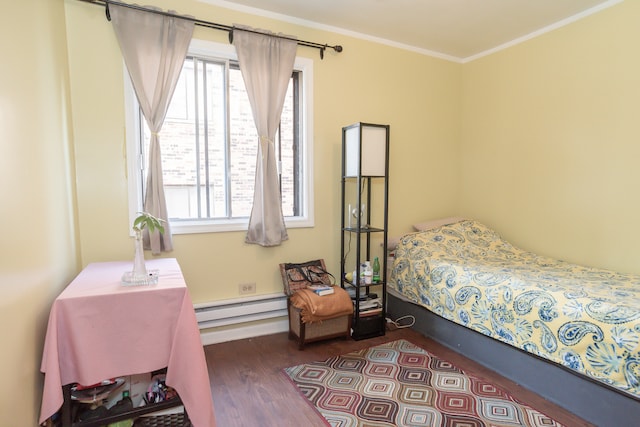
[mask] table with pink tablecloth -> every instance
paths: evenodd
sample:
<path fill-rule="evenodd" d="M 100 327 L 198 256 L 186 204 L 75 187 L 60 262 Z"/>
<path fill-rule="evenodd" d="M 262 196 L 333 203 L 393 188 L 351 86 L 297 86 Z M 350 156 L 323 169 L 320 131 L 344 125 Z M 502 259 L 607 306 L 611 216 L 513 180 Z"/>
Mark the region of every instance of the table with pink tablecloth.
<path fill-rule="evenodd" d="M 45 375 L 40 421 L 42 423 L 60 409 L 64 401 L 62 386 L 73 383 L 89 385 L 110 378 L 150 372 L 167 367 L 166 384 L 177 391 L 194 427 L 212 427 L 216 424 L 206 362 L 194 310 L 180 267 L 175 259 L 147 259 L 148 270 L 159 270 L 157 285 L 123 286 L 120 281 L 123 273 L 132 269 L 132 262 L 109 262 L 89 264 L 58 297 L 52 305 L 44 347 L 41 370 Z"/>

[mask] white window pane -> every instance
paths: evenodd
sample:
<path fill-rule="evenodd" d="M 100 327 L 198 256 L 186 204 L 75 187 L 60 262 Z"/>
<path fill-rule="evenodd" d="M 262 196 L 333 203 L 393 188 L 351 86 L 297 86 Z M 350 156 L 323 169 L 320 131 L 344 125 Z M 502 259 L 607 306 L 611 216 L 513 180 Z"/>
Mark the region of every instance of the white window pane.
<path fill-rule="evenodd" d="M 254 122 L 251 108 L 240 70 L 232 68 L 229 73 L 229 87 L 230 99 L 229 103 L 230 125 L 230 148 L 231 154 L 230 163 L 231 199 L 232 213 L 233 217 L 249 217 L 252 208 L 255 176 L 258 140 L 258 135 Z"/>

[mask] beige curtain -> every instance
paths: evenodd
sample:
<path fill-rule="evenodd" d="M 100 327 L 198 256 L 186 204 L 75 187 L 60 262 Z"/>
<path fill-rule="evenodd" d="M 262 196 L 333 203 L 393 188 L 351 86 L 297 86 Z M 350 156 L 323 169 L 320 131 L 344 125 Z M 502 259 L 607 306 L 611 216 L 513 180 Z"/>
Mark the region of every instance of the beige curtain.
<path fill-rule="evenodd" d="M 288 239 L 287 232 L 284 221 L 275 152 L 274 138 L 278 127 L 289 80 L 292 74 L 298 42 L 262 32 L 257 33 L 234 27 L 233 34 L 233 43 L 237 52 L 240 68 L 252 108 L 254 120 L 259 135 L 253 206 L 245 242 L 267 246 L 275 246 Z"/>
<path fill-rule="evenodd" d="M 173 246 L 164 193 L 160 147 L 158 134 L 161 129 L 178 79 L 181 71 L 194 28 L 194 22 L 190 19 L 182 19 L 111 4 L 109 8 L 114 30 L 139 103 L 148 126 L 151 132 L 148 171 L 143 210 L 165 221 L 163 235 L 156 231 L 150 235 L 145 228 L 145 248 L 150 249 L 155 256 L 163 251 L 171 251 Z"/>

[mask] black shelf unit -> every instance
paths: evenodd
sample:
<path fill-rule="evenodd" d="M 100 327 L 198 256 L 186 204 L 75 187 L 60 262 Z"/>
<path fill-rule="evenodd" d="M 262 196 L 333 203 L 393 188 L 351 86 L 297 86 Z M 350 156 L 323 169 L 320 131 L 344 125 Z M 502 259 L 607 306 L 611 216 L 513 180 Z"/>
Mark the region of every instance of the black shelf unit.
<path fill-rule="evenodd" d="M 359 340 L 384 335 L 386 328 L 386 288 L 387 256 L 388 203 L 389 125 L 384 125 L 359 122 L 342 128 L 342 143 L 341 258 L 341 286 L 350 292 L 354 305 L 354 312 L 352 324 L 352 339 Z M 361 264 L 366 261 L 373 263 L 372 241 L 381 240 L 381 250 L 378 254 L 380 265 L 380 279 L 378 283 L 365 284 L 360 282 Z M 376 298 L 380 299 L 380 309 L 370 310 L 364 309 L 362 305 Z M 348 272 L 355 272 L 351 281 L 346 278 Z"/>

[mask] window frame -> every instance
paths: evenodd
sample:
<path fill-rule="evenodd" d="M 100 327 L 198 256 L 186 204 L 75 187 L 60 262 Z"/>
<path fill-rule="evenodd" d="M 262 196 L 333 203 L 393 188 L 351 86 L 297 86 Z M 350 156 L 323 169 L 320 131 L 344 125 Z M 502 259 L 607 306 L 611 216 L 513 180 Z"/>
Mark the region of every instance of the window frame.
<path fill-rule="evenodd" d="M 301 212 L 299 216 L 284 218 L 286 228 L 302 228 L 314 226 L 313 147 L 313 59 L 295 56 L 294 69 L 303 73 L 300 80 L 301 114 L 300 141 L 299 145 L 301 174 L 300 196 Z M 142 174 L 145 165 L 141 162 L 147 162 L 140 152 L 142 133 L 141 127 L 143 119 L 126 67 L 124 66 L 125 131 L 128 181 L 129 224 L 133 222 L 139 212 L 143 211 Z M 170 222 L 172 234 L 186 234 L 237 231 L 247 231 L 249 223 L 249 217 L 226 219 L 199 219 L 174 221 Z M 226 60 L 238 61 L 234 46 L 204 40 L 192 39 L 187 54 Z"/>

